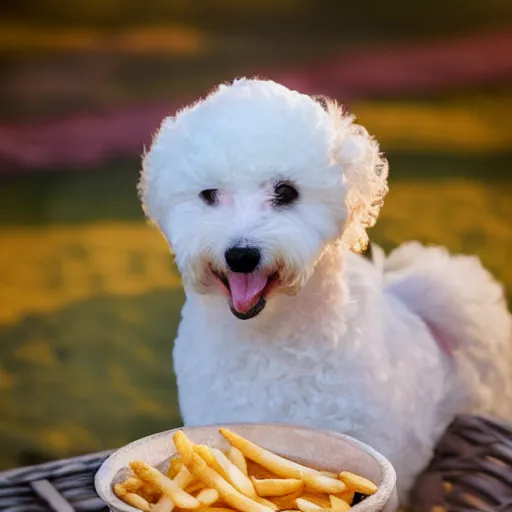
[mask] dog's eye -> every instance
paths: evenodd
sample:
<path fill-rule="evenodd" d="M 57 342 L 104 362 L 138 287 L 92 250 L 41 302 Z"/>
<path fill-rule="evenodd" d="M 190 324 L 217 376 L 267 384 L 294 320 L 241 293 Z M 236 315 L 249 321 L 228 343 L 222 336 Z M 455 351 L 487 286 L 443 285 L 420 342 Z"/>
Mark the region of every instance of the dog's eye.
<path fill-rule="evenodd" d="M 201 199 L 208 205 L 212 206 L 216 204 L 217 204 L 218 196 L 218 190 L 216 189 L 208 189 L 201 191 L 199 195 L 200 195 Z"/>
<path fill-rule="evenodd" d="M 277 183 L 274 189 L 274 204 L 277 206 L 284 206 L 289 205 L 296 201 L 299 196 L 299 192 L 295 187 L 288 183 Z"/>

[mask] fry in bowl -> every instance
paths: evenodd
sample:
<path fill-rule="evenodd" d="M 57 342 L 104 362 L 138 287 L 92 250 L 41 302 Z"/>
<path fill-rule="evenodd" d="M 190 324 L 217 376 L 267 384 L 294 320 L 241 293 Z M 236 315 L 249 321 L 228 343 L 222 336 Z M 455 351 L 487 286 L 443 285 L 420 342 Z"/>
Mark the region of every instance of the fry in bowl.
<path fill-rule="evenodd" d="M 173 437 L 177 453 L 172 457 L 166 475 L 143 461 L 131 461 L 130 466 L 132 473 L 125 481 L 114 486 L 114 491 L 119 498 L 139 510 L 146 512 L 292 512 L 343 512 L 351 508 L 356 493 L 365 497 L 376 492 L 378 488 L 375 483 L 357 474 L 346 471 L 336 473 L 314 469 L 290 460 L 270 451 L 227 429 L 221 427 L 220 432 L 230 445 L 226 452 L 204 445 L 197 445 L 191 442 L 183 430 L 177 431 Z"/>

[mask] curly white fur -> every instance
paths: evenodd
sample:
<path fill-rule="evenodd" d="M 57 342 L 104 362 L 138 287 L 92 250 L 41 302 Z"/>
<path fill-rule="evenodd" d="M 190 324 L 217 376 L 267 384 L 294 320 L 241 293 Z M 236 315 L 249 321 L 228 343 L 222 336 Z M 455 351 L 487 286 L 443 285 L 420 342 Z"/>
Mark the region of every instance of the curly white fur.
<path fill-rule="evenodd" d="M 442 249 L 406 244 L 385 258 L 377 247 L 373 264 L 348 250 L 350 246 L 365 245 L 366 227 L 374 224 L 387 191 L 387 165 L 372 138 L 332 103 L 326 109 L 315 100 L 269 81 L 239 80 L 219 88 L 202 101 L 165 120 L 145 158 L 140 190 L 146 212 L 158 225 L 174 251 L 187 296 L 173 353 L 182 415 L 186 425 L 247 421 L 293 422 L 345 432 L 374 446 L 389 458 L 397 470 L 400 494 L 404 500 L 418 472 L 427 464 L 437 439 L 455 414 L 469 411 L 512 417 L 512 325 L 501 288 L 475 258 L 450 256 Z M 248 241 L 262 250 L 261 272 L 278 272 L 280 280 L 259 316 L 246 321 L 236 319 L 215 274 L 229 272 L 223 254 L 234 241 Z M 273 208 L 271 199 L 276 181 L 292 182 L 300 192 L 299 200 L 288 209 Z M 218 189 L 219 201 L 207 206 L 198 196 L 203 189 Z"/>

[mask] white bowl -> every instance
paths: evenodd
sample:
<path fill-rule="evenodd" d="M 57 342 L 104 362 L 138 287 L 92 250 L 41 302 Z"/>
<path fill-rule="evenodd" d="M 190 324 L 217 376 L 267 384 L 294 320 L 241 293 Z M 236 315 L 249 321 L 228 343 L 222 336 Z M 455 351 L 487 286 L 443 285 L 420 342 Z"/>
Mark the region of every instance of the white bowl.
<path fill-rule="evenodd" d="M 379 487 L 378 491 L 353 507 L 354 512 L 371 511 L 393 511 L 397 510 L 396 483 L 396 474 L 390 462 L 372 448 L 348 436 L 331 432 L 281 424 L 237 424 L 224 426 L 259 445 L 290 459 L 318 469 L 336 472 L 346 470 L 354 472 L 368 478 L 376 483 Z M 175 451 L 172 437 L 176 429 L 149 436 L 131 443 L 115 452 L 102 464 L 95 477 L 96 490 L 113 512 L 135 512 L 136 509 L 124 503 L 115 496 L 112 489 L 114 484 L 124 480 L 129 472 L 128 463 L 134 460 L 142 460 L 165 472 L 168 468 L 169 460 Z M 192 442 L 222 449 L 227 448 L 227 443 L 218 431 L 219 425 L 218 426 L 192 427 L 183 429 Z"/>

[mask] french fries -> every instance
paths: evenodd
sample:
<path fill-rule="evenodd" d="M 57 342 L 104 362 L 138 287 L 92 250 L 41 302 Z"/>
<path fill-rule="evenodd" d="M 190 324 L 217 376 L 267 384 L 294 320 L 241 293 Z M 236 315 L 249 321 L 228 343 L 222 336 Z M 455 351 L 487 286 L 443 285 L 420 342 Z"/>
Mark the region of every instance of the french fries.
<path fill-rule="evenodd" d="M 173 439 L 176 449 L 180 457 L 183 462 L 187 467 L 191 464 L 194 453 L 194 446 L 186 436 L 184 432 L 181 430 L 174 434 Z"/>
<path fill-rule="evenodd" d="M 327 509 L 325 509 L 309 501 L 302 498 L 298 498 L 296 501 L 296 504 L 298 508 L 301 512 L 322 512 Z"/>
<path fill-rule="evenodd" d="M 159 489 L 161 493 L 169 497 L 174 503 L 178 507 L 186 509 L 195 509 L 199 508 L 199 503 L 197 499 L 185 492 L 175 481 L 170 479 L 148 464 L 140 461 L 134 461 L 130 463 L 131 470 L 142 480 L 153 485 Z"/>
<path fill-rule="evenodd" d="M 132 493 L 137 491 L 144 485 L 142 481 L 139 478 L 135 477 L 130 477 L 122 484 L 123 488 L 128 492 L 132 492 Z"/>
<path fill-rule="evenodd" d="M 242 512 L 271 512 L 272 509 L 248 497 L 241 493 L 236 489 L 218 473 L 207 465 L 205 461 L 195 453 L 191 463 L 190 470 L 195 476 L 201 480 L 208 486 L 217 490 L 222 500 L 228 505 Z"/>
<path fill-rule="evenodd" d="M 171 512 L 173 511 L 175 507 L 174 503 L 168 496 L 162 495 L 162 496 L 154 506 L 151 510 L 151 512 Z"/>
<path fill-rule="evenodd" d="M 368 495 L 374 494 L 378 489 L 374 483 L 367 479 L 351 472 L 344 471 L 339 474 L 339 479 L 356 492 Z"/>
<path fill-rule="evenodd" d="M 210 448 L 204 445 L 196 445 L 193 449 L 208 465 L 218 473 L 226 479 L 227 475 L 223 467 L 219 463 Z"/>
<path fill-rule="evenodd" d="M 254 462 L 249 459 L 246 459 L 246 462 L 248 470 L 248 475 L 260 479 L 266 479 L 277 478 L 277 475 L 276 475 L 267 469 Z"/>
<path fill-rule="evenodd" d="M 173 437 L 177 453 L 170 461 L 168 471 L 164 474 L 143 461 L 132 461 L 129 466 L 133 472 L 125 481 L 114 485 L 114 492 L 121 500 L 143 512 L 321 512 L 344 512 L 351 509 L 355 492 L 370 496 L 379 489 L 373 482 L 355 473 L 344 471 L 338 474 L 328 471 L 319 471 L 287 459 L 255 444 L 230 430 L 221 428 L 220 432 L 231 445 L 226 452 L 203 445 L 196 445 L 189 440 L 183 431 L 176 432 Z"/>
<path fill-rule="evenodd" d="M 217 490 L 212 488 L 205 488 L 200 491 L 196 496 L 196 498 L 199 502 L 202 507 L 208 507 L 214 503 L 219 500 L 219 494 Z"/>
<path fill-rule="evenodd" d="M 258 495 L 262 497 L 271 496 L 282 496 L 301 490 L 304 486 L 304 482 L 299 479 L 257 479 L 252 476 L 251 480 Z"/>
<path fill-rule="evenodd" d="M 210 507 L 206 510 L 209 512 L 236 512 L 236 510 L 226 507 Z"/>
<path fill-rule="evenodd" d="M 187 468 L 186 466 L 182 466 L 173 480 L 181 489 L 186 489 L 194 480 L 193 476 Z"/>
<path fill-rule="evenodd" d="M 339 480 L 316 473 L 303 473 L 302 479 L 307 487 L 311 489 L 316 491 L 330 494 L 334 494 L 342 492 L 346 489 L 346 485 L 343 481 Z"/>
<path fill-rule="evenodd" d="M 205 484 L 202 481 L 198 480 L 194 480 L 190 485 L 185 488 L 186 492 L 190 494 L 194 494 L 206 488 Z"/>
<path fill-rule="evenodd" d="M 350 505 L 352 505 L 354 498 L 355 495 L 355 491 L 350 489 L 350 488 L 343 492 L 335 496 L 343 500 L 349 504 Z"/>
<path fill-rule="evenodd" d="M 151 506 L 149 502 L 142 497 L 137 494 L 127 491 L 123 486 L 123 485 L 118 483 L 114 487 L 114 491 L 117 496 L 123 501 L 128 504 L 144 512 L 151 512 Z"/>
<path fill-rule="evenodd" d="M 306 485 L 312 489 L 322 492 L 331 493 L 344 492 L 346 485 L 342 481 L 329 477 L 323 475 L 318 471 L 291 461 L 260 447 L 244 438 L 222 427 L 219 431 L 231 445 L 237 448 L 242 452 L 244 456 L 252 460 L 270 471 L 283 478 L 294 478 L 303 480 Z"/>
<path fill-rule="evenodd" d="M 261 504 L 269 508 L 275 512 L 279 512 L 279 508 L 276 504 L 269 500 L 265 498 L 258 496 L 257 495 L 256 501 Z"/>
<path fill-rule="evenodd" d="M 320 474 L 327 477 L 334 478 L 334 479 L 338 478 L 338 475 L 335 473 L 327 471 L 319 471 Z"/>
<path fill-rule="evenodd" d="M 299 489 L 299 490 L 281 497 L 268 497 L 268 500 L 272 502 L 277 506 L 280 511 L 287 510 L 296 509 L 296 499 L 301 497 L 303 493 L 303 489 Z"/>
<path fill-rule="evenodd" d="M 296 478 L 301 479 L 304 474 L 310 472 L 316 471 L 294 462 L 288 460 L 282 457 L 256 445 L 244 438 L 225 428 L 220 428 L 220 432 L 232 446 L 234 446 L 240 450 L 244 456 L 252 460 L 273 473 L 283 478 Z"/>
<path fill-rule="evenodd" d="M 169 469 L 167 473 L 167 476 L 172 479 L 176 476 L 183 465 L 183 462 L 180 457 L 175 457 L 171 459 Z"/>
<path fill-rule="evenodd" d="M 339 498 L 335 496 L 331 495 L 329 496 L 330 502 L 330 507 L 332 511 L 333 512 L 344 512 L 350 509 L 351 507 L 348 503 L 340 498 Z"/>
<path fill-rule="evenodd" d="M 211 452 L 217 463 L 221 467 L 222 471 L 226 476 L 228 481 L 243 494 L 251 498 L 255 499 L 257 496 L 253 483 L 250 478 L 243 473 L 236 465 L 232 463 L 224 453 L 217 449 L 211 449 Z M 261 492 L 259 496 L 263 496 Z"/>
<path fill-rule="evenodd" d="M 226 454 L 229 460 L 243 472 L 247 476 L 249 476 L 247 463 L 243 454 L 238 448 L 231 446 Z"/>
<path fill-rule="evenodd" d="M 328 495 L 323 493 L 311 492 L 304 492 L 301 496 L 301 498 L 313 503 L 321 508 L 328 509 L 332 506 Z"/>

